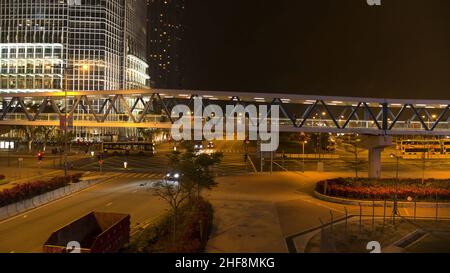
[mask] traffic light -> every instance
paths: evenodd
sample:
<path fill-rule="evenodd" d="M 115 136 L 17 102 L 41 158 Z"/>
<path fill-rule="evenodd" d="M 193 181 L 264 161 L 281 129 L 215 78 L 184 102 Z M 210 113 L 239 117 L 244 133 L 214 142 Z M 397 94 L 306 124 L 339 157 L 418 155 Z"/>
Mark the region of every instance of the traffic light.
<path fill-rule="evenodd" d="M 104 155 L 102 154 L 98 154 L 97 157 L 99 164 L 102 165 L 104 164 Z"/>
<path fill-rule="evenodd" d="M 45 155 L 41 152 L 40 151 L 37 155 L 37 159 L 40 161 L 42 161 L 44 156 Z"/>

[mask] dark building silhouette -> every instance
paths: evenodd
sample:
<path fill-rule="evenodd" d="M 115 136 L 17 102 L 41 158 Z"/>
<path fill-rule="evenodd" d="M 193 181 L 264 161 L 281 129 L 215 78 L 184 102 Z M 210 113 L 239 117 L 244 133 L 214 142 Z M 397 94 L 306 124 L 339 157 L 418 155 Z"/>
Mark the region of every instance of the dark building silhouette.
<path fill-rule="evenodd" d="M 156 88 L 180 88 L 182 83 L 182 76 L 181 69 L 182 55 L 180 52 L 182 48 L 183 26 L 182 20 L 185 9 L 185 0 L 148 0 L 148 22 L 149 26 L 148 41 L 148 48 L 149 72 L 151 79 L 151 87 Z"/>

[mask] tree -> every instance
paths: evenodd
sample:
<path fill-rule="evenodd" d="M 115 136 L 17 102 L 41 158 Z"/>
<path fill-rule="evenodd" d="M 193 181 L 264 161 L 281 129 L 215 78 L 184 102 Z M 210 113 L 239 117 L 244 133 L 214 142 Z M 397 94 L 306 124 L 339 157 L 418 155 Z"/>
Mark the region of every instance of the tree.
<path fill-rule="evenodd" d="M 169 163 L 173 166 L 175 170 L 183 174 L 183 179 L 188 180 L 196 186 L 197 192 L 197 197 L 199 197 L 202 189 L 210 189 L 216 185 L 213 172 L 212 167 L 218 164 L 222 161 L 223 155 L 222 153 L 215 153 L 209 154 L 203 153 L 197 156 L 193 151 L 190 145 L 183 154 L 178 151 L 173 151 L 169 156 Z"/>
<path fill-rule="evenodd" d="M 17 126 L 15 129 L 19 131 L 19 134 L 21 134 L 24 136 L 24 140 L 27 142 L 28 152 L 32 152 L 32 144 L 36 137 L 38 131 L 38 127 L 34 126 Z"/>
<path fill-rule="evenodd" d="M 359 159 L 359 154 L 361 153 L 362 149 L 359 148 L 359 143 L 360 145 L 361 140 L 360 136 L 356 134 L 349 134 L 351 135 L 346 135 L 343 141 L 344 147 L 346 151 L 351 153 L 354 157 L 354 161 L 350 163 L 354 169 L 355 173 L 355 177 L 357 181 L 359 177 L 359 167 L 361 163 Z"/>
<path fill-rule="evenodd" d="M 210 189 L 216 185 L 212 168 L 213 166 L 218 164 L 222 161 L 223 155 L 222 153 L 214 153 L 212 154 L 201 154 L 194 159 L 193 166 L 193 170 L 194 170 L 191 174 L 191 178 L 194 183 L 197 187 L 197 198 L 199 198 L 202 189 Z"/>
<path fill-rule="evenodd" d="M 183 153 L 179 151 L 174 151 L 168 155 L 170 164 L 172 167 L 173 171 L 180 173 L 178 184 L 170 183 L 164 180 L 157 182 L 154 186 L 154 190 L 155 194 L 167 202 L 173 211 L 173 238 L 175 244 L 177 229 L 177 225 L 179 217 L 179 208 L 185 201 L 192 198 L 192 194 L 196 189 L 197 193 L 197 198 L 199 198 L 202 189 L 206 188 L 210 189 L 216 185 L 211 167 L 220 163 L 224 154 L 219 153 L 195 155 L 191 147 Z"/>
<path fill-rule="evenodd" d="M 41 126 L 36 128 L 36 135 L 40 135 L 44 140 L 44 144 L 43 149 L 45 152 L 47 144 L 51 134 L 55 132 L 55 127 L 51 126 Z"/>
<path fill-rule="evenodd" d="M 154 132 L 150 129 L 139 128 L 138 131 L 140 137 L 145 141 L 152 141 L 153 139 L 153 134 Z"/>
<path fill-rule="evenodd" d="M 167 183 L 164 179 L 158 182 L 154 185 L 154 192 L 156 196 L 158 196 L 167 202 L 172 210 L 173 214 L 172 217 L 173 231 L 173 245 L 176 241 L 177 225 L 179 217 L 179 209 L 183 203 L 190 197 L 194 187 L 191 181 L 185 179 L 182 177 L 177 185 L 171 183 Z"/>

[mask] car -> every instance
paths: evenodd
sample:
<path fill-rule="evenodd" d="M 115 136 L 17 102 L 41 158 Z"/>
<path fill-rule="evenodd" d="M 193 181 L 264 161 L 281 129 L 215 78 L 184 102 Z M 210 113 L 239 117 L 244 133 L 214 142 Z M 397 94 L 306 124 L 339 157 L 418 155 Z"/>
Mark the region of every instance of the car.
<path fill-rule="evenodd" d="M 208 149 L 214 149 L 215 147 L 214 143 L 213 142 L 209 142 L 208 145 Z"/>
<path fill-rule="evenodd" d="M 176 172 L 171 172 L 167 173 L 162 182 L 166 185 L 178 186 L 179 184 L 179 182 L 182 176 L 180 173 Z"/>
<path fill-rule="evenodd" d="M 194 154 L 198 155 L 202 153 L 203 153 L 203 151 L 204 147 L 202 143 L 196 143 L 194 146 Z"/>

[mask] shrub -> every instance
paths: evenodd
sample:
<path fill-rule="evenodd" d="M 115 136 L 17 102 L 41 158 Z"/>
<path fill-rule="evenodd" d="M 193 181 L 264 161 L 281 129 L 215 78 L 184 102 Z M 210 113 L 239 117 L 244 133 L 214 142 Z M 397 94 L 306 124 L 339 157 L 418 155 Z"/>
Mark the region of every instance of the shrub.
<path fill-rule="evenodd" d="M 70 175 L 67 180 L 63 177 L 55 177 L 50 180 L 46 181 L 39 181 L 19 184 L 10 189 L 6 189 L 0 192 L 0 207 L 6 206 L 11 204 L 29 199 L 40 195 L 66 186 L 72 183 L 76 183 L 80 181 L 82 174 Z"/>
<path fill-rule="evenodd" d="M 316 190 L 320 193 L 324 193 L 326 184 L 326 194 L 330 196 L 354 199 L 385 200 L 383 199 L 393 200 L 396 195 L 398 200 L 406 200 L 409 196 L 419 201 L 429 201 L 438 199 L 442 201 L 450 201 L 450 180 L 439 180 L 431 179 L 427 180 L 423 184 L 421 179 L 405 179 L 401 180 L 387 179 L 374 180 L 366 179 L 360 179 L 356 184 L 354 179 L 338 178 L 319 182 L 316 186 Z"/>
<path fill-rule="evenodd" d="M 151 225 L 134 237 L 131 242 L 123 251 L 137 253 L 197 253 L 204 252 L 212 226 L 213 216 L 213 210 L 211 204 L 203 199 L 188 201 L 180 207 L 177 230 L 175 241 L 173 236 L 173 212 L 169 212 L 159 218 Z"/>

